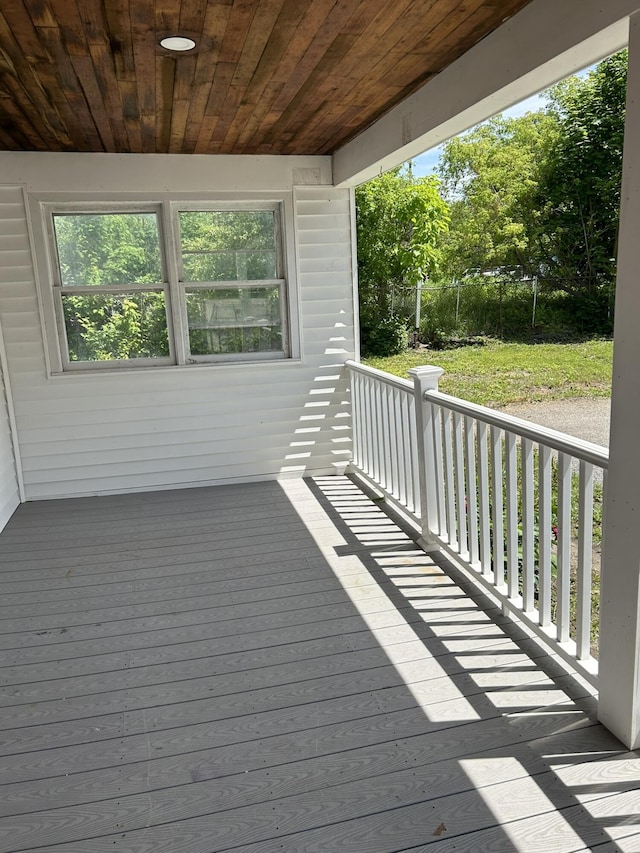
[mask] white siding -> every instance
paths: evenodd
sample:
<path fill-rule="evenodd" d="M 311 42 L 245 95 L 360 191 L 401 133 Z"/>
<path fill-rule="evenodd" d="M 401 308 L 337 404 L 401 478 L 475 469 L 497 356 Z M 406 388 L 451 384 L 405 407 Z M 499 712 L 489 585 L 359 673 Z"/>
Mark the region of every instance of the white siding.
<path fill-rule="evenodd" d="M 21 186 L 0 187 L 0 311 L 15 407 L 26 499 L 34 499 L 327 473 L 341 470 L 350 455 L 349 409 L 342 363 L 354 354 L 354 326 L 350 202 L 350 192 L 326 186 L 284 187 L 282 158 L 277 158 L 277 170 L 272 174 L 265 165 L 259 173 L 261 183 L 292 194 L 296 234 L 286 235 L 295 242 L 299 305 L 294 307 L 300 322 L 301 358 L 299 362 L 276 362 L 253 365 L 223 365 L 54 376 L 47 374 L 27 216 Z M 0 166 L 17 156 L 18 173 L 28 193 L 57 192 L 60 161 L 65 164 L 65 184 L 59 176 L 60 190 L 81 189 L 73 172 L 75 161 L 82 165 L 83 191 L 105 162 L 108 170 L 100 179 L 113 193 L 119 186 L 105 155 L 54 155 L 56 169 L 51 169 L 52 155 L 0 155 Z M 251 191 L 252 185 L 241 180 L 244 169 L 224 158 L 207 158 L 207 168 L 214 179 L 217 159 L 225 160 L 218 168 L 223 190 Z M 192 158 L 171 157 L 171 181 L 178 187 L 194 184 Z M 158 171 L 158 157 L 136 158 L 135 179 L 146 192 Z M 326 158 L 291 158 L 321 164 L 321 173 L 326 176 Z M 37 263 L 42 287 L 47 286 L 45 266 Z M 120 181 L 123 192 L 131 190 L 130 175 Z M 167 181 L 165 168 L 162 192 L 176 191 Z M 87 157 L 95 156 L 94 170 L 87 170 Z M 140 176 L 149 161 L 148 176 Z"/>

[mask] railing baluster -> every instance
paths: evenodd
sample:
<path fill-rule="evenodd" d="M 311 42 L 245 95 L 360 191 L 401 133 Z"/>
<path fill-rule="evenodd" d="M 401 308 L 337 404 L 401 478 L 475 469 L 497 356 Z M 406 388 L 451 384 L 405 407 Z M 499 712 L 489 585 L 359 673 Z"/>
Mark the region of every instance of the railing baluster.
<path fill-rule="evenodd" d="M 376 476 L 379 482 L 384 486 L 384 482 L 385 473 L 384 469 L 386 452 L 385 447 L 384 412 L 383 410 L 384 390 L 384 385 L 378 385 L 376 389 L 376 415 L 378 435 L 378 439 L 376 442 Z"/>
<path fill-rule="evenodd" d="M 568 454 L 560 452 L 558 456 L 558 509 L 557 532 L 557 575 L 556 579 L 557 595 L 557 610 L 556 614 L 557 634 L 558 641 L 562 643 L 567 642 L 570 637 L 570 584 L 571 550 L 571 458 Z"/>
<path fill-rule="evenodd" d="M 420 517 L 422 512 L 420 490 L 420 485 L 418 467 L 418 449 L 417 445 L 418 439 L 417 435 L 415 409 L 415 401 L 413 395 L 407 399 L 408 408 L 410 416 L 409 421 L 409 437 L 411 449 L 411 474 L 414 513 Z"/>
<path fill-rule="evenodd" d="M 397 493 L 395 473 L 395 461 L 397 450 L 394 433 L 393 424 L 391 401 L 393 390 L 390 386 L 385 385 L 383 390 L 384 398 L 383 416 L 385 424 L 386 442 L 385 467 L 386 475 L 385 486 L 390 494 L 397 498 Z"/>
<path fill-rule="evenodd" d="M 351 404 L 351 424 L 352 446 L 352 458 L 355 464 L 359 465 L 361 459 L 358 446 L 361 419 L 359 411 L 358 384 L 360 378 L 358 374 L 350 373 L 349 377 L 349 381 Z"/>
<path fill-rule="evenodd" d="M 389 428 L 387 414 L 387 408 L 388 386 L 380 385 L 380 400 L 379 407 L 380 423 L 381 445 L 380 472 L 381 481 L 385 489 L 391 494 L 390 483 L 390 457 L 391 459 L 389 436 Z"/>
<path fill-rule="evenodd" d="M 394 417 L 397 445 L 398 495 L 399 500 L 402 504 L 407 505 L 408 501 L 406 461 L 409 457 L 409 454 L 405 439 L 405 421 L 403 408 L 405 395 L 401 393 L 398 389 L 393 389 L 394 401 Z"/>
<path fill-rule="evenodd" d="M 444 538 L 448 538 L 448 533 L 446 509 L 445 486 L 445 482 L 443 462 L 442 427 L 442 409 L 435 404 L 429 403 L 433 409 L 433 438 L 436 470 L 435 471 L 436 479 L 438 531 L 439 535 Z"/>
<path fill-rule="evenodd" d="M 354 414 L 356 422 L 355 430 L 356 434 L 356 441 L 358 460 L 357 464 L 362 468 L 367 468 L 366 438 L 367 436 L 365 392 L 364 387 L 366 381 L 365 377 L 356 374 L 357 383 L 356 388 L 357 408 Z"/>
<path fill-rule="evenodd" d="M 505 574 L 504 553 L 505 549 L 504 534 L 503 470 L 502 445 L 502 431 L 497 427 L 491 426 L 490 430 L 491 438 L 491 468 L 492 490 L 492 511 L 493 533 L 492 550 L 494 578 L 494 585 L 501 590 L 505 587 Z"/>
<path fill-rule="evenodd" d="M 374 476 L 378 482 L 383 483 L 384 448 L 384 433 L 382 427 L 381 406 L 382 392 L 383 394 L 382 386 L 378 385 L 374 388 L 374 396 L 375 430 L 374 434 L 375 442 L 375 457 Z"/>
<path fill-rule="evenodd" d="M 521 482 L 522 504 L 522 585 L 523 605 L 525 612 L 533 610 L 535 606 L 535 543 L 534 520 L 534 473 L 533 444 L 530 439 L 524 438 L 521 441 L 521 460 L 522 478 Z"/>
<path fill-rule="evenodd" d="M 387 410 L 389 433 L 389 454 L 390 460 L 389 469 L 390 473 L 389 488 L 390 493 L 397 499 L 400 499 L 399 478 L 399 466 L 398 468 L 399 455 L 398 438 L 396 428 L 395 391 L 391 386 L 386 387 L 387 401 Z"/>
<path fill-rule="evenodd" d="M 399 391 L 400 427 L 400 431 L 402 436 L 403 456 L 401 460 L 402 470 L 402 476 L 404 484 L 404 499 L 407 506 L 412 512 L 414 510 L 413 497 L 413 486 L 411 472 L 413 456 L 410 441 L 410 428 L 409 421 L 410 415 L 407 395 Z"/>
<path fill-rule="evenodd" d="M 538 582 L 539 586 L 538 605 L 540 624 L 545 627 L 551 625 L 551 520 L 552 498 L 551 461 L 551 451 L 549 447 L 540 444 L 538 454 L 539 477 L 538 496 L 539 511 L 538 532 Z"/>
<path fill-rule="evenodd" d="M 444 479 L 446 494 L 447 531 L 448 543 L 452 548 L 457 549 L 458 543 L 458 538 L 455 519 L 455 495 L 453 465 L 453 449 L 452 445 L 451 424 L 452 419 L 450 410 L 446 409 L 443 412 L 443 440 L 444 462 Z"/>
<path fill-rule="evenodd" d="M 586 659 L 590 654 L 591 617 L 592 567 L 593 520 L 593 465 L 581 460 L 579 468 L 579 506 L 578 539 L 578 561 L 576 585 L 577 602 L 576 609 L 576 626 L 577 660 Z"/>
<path fill-rule="evenodd" d="M 491 569 L 490 517 L 489 486 L 489 473 L 487 439 L 487 424 L 481 421 L 477 421 L 476 428 L 478 471 L 479 527 L 480 547 L 479 556 L 481 571 L 485 574 L 489 573 Z"/>
<path fill-rule="evenodd" d="M 505 432 L 505 454 L 506 470 L 505 475 L 506 497 L 506 524 L 507 580 L 509 597 L 515 599 L 519 594 L 519 574 L 518 533 L 517 469 L 517 454 L 516 437 L 514 433 Z"/>
<path fill-rule="evenodd" d="M 368 472 L 369 470 L 370 423 L 368 410 L 369 398 L 367 392 L 367 378 L 360 376 L 359 391 L 360 400 L 359 407 L 361 422 L 357 429 L 359 436 L 359 450 L 361 462 L 361 467 Z"/>
<path fill-rule="evenodd" d="M 596 666 L 589 652 L 592 627 L 592 550 L 594 490 L 594 466 L 603 472 L 605 489 L 608 458 L 602 449 L 580 440 L 447 395 L 436 390 L 439 368 L 427 368 L 427 373 L 413 372 L 414 384 L 350 361 L 353 425 L 353 468 L 400 508 L 422 532 L 422 547 L 441 547 L 462 562 L 480 585 L 495 593 L 505 611 L 518 618 L 593 684 L 597 685 Z M 579 484 L 578 531 L 577 547 L 573 546 L 573 482 Z M 573 459 L 580 461 L 580 479 L 571 471 Z M 577 550 L 578 572 L 574 594 L 573 571 Z M 555 624 L 557 642 L 549 629 Z M 557 508 L 557 531 L 552 529 Z M 419 460 L 430 468 L 420 471 Z M 433 382 L 432 386 L 418 384 L 423 381 Z M 428 503 L 421 505 L 423 492 Z M 569 625 L 575 617 L 576 629 Z"/>
<path fill-rule="evenodd" d="M 360 422 L 355 426 L 356 432 L 359 437 L 358 443 L 359 445 L 360 461 L 359 465 L 364 471 L 369 472 L 368 459 L 368 433 L 369 429 L 368 408 L 368 396 L 366 392 L 367 377 L 359 376 L 359 392 L 360 400 L 357 412 L 354 412 L 354 416 L 360 418 Z"/>
<path fill-rule="evenodd" d="M 469 561 L 473 567 L 479 563 L 479 539 L 478 516 L 477 483 L 474 432 L 474 421 L 470 416 L 465 416 L 464 421 L 465 449 L 466 508 L 466 514 L 468 529 Z"/>
<path fill-rule="evenodd" d="M 455 474 L 456 510 L 457 524 L 457 539 L 460 554 L 468 558 L 468 546 L 464 466 L 464 451 L 462 425 L 462 415 L 458 412 L 454 412 L 453 418 L 454 434 Z"/>
<path fill-rule="evenodd" d="M 364 387 L 366 398 L 366 410 L 365 414 L 367 418 L 366 441 L 367 445 L 366 458 L 366 473 L 370 476 L 375 477 L 374 452 L 374 438 L 375 424 L 374 401 L 374 386 L 373 381 L 367 376 Z"/>
<path fill-rule="evenodd" d="M 368 377 L 365 388 L 366 392 L 367 406 L 366 415 L 368 419 L 368 424 L 366 432 L 367 442 L 367 472 L 370 476 L 374 476 L 374 466 L 373 462 L 374 456 L 374 427 L 375 421 L 374 417 L 373 400 L 374 385 Z"/>
<path fill-rule="evenodd" d="M 406 497 L 406 505 L 413 513 L 415 510 L 414 486 L 413 475 L 413 469 L 415 464 L 414 453 L 411 436 L 412 422 L 414 420 L 411 408 L 411 396 L 402 392 L 400 397 L 401 401 L 401 425 L 405 457 L 403 461 L 403 465 Z"/>

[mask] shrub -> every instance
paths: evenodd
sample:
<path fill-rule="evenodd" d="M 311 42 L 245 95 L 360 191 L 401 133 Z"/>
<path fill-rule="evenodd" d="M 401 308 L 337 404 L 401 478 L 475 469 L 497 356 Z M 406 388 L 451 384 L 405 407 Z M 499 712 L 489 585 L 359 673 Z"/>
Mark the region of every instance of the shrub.
<path fill-rule="evenodd" d="M 369 323 L 363 320 L 361 324 L 361 352 L 364 357 L 376 356 L 385 357 L 400 354 L 406 350 L 408 342 L 407 329 L 404 321 L 395 314 L 380 320 L 376 323 Z"/>

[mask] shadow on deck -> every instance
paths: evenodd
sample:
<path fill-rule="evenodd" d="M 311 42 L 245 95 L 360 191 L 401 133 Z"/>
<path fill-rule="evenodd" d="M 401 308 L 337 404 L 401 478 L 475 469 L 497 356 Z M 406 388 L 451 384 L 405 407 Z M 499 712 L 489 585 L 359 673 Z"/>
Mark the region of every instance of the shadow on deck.
<path fill-rule="evenodd" d="M 640 762 L 594 721 L 592 697 L 551 658 L 494 609 L 488 616 L 462 579 L 442 572 L 443 560 L 425 555 L 382 509 L 347 478 L 330 478 L 24 504 L 0 537 L 2 645 L 0 850 L 78 853 L 217 853 L 228 850 L 261 853 L 398 853 L 402 851 L 640 852 Z"/>

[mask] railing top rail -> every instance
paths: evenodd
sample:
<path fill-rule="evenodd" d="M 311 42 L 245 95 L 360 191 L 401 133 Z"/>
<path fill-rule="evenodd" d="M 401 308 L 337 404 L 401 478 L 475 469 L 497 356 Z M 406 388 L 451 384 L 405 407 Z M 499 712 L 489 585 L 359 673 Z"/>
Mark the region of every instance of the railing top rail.
<path fill-rule="evenodd" d="M 538 425 L 526 420 L 519 418 L 436 391 L 429 390 L 425 393 L 424 398 L 433 403 L 462 414 L 471 416 L 484 422 L 543 444 L 551 448 L 608 470 L 609 455 L 608 449 L 561 432 Z"/>
<path fill-rule="evenodd" d="M 347 360 L 344 365 L 350 370 L 354 372 L 369 376 L 381 382 L 390 386 L 399 388 L 403 390 L 413 391 L 414 385 L 412 381 L 404 379 L 377 369 L 352 360 Z"/>

